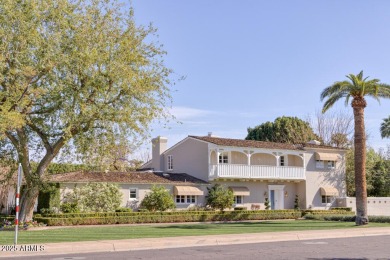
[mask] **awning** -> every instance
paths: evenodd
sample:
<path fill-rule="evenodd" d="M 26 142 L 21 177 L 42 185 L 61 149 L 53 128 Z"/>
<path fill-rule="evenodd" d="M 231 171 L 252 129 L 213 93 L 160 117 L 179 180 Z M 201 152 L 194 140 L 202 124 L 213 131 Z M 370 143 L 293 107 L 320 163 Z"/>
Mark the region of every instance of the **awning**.
<path fill-rule="evenodd" d="M 339 193 L 337 189 L 333 187 L 322 187 L 320 188 L 321 194 L 321 196 L 330 196 L 334 197 L 339 196 Z"/>
<path fill-rule="evenodd" d="M 197 196 L 204 195 L 204 192 L 198 188 L 197 187 L 187 186 L 174 186 L 174 194 L 177 195 L 195 195 Z"/>
<path fill-rule="evenodd" d="M 229 187 L 230 190 L 232 190 L 234 195 L 239 196 L 250 196 L 250 192 L 248 188 L 246 187 Z"/>
<path fill-rule="evenodd" d="M 339 159 L 338 154 L 328 153 L 320 153 L 316 152 L 315 155 L 316 160 L 327 161 L 337 161 Z"/>

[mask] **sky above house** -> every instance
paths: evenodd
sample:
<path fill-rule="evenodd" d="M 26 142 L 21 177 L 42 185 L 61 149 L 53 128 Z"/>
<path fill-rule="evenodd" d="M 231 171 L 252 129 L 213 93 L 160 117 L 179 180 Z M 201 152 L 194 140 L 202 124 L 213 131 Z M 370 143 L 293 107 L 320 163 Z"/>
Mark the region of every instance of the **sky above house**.
<path fill-rule="evenodd" d="M 346 80 L 345 74 L 356 74 L 363 70 L 365 76 L 378 79 L 390 85 L 390 1 L 363 1 L 359 0 L 341 1 L 308 1 L 210 0 L 187 1 L 179 0 L 132 0 L 136 23 L 144 25 L 153 24 L 158 30 L 155 40 L 164 45 L 168 55 L 164 58 L 166 66 L 174 70 L 173 79 L 186 78 L 177 82 L 172 88 L 173 101 L 171 111 L 179 123 L 170 122 L 165 129 L 161 124 L 153 123 L 152 138 L 159 135 L 168 137 L 168 147 L 190 135 L 205 135 L 209 132 L 221 137 L 232 138 L 246 138 L 247 129 L 282 116 L 296 116 L 304 120 L 309 116 L 313 117 L 323 107 L 319 97 L 322 90 L 336 81 Z M 390 139 L 381 139 L 379 129 L 382 119 L 390 116 L 390 100 L 382 100 L 380 105 L 375 99 L 367 98 L 368 105 L 365 111 L 366 130 L 369 135 L 368 144 L 376 149 L 390 145 Z M 335 110 L 345 110 L 352 114 L 352 107 L 345 107 L 343 100 L 335 106 Z M 149 143 L 144 147 L 150 147 Z"/>

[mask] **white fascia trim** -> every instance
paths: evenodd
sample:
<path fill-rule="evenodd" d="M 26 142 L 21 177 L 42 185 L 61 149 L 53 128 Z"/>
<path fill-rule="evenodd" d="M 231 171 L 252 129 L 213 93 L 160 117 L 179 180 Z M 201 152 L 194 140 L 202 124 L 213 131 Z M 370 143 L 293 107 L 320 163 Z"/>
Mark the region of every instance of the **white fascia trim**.
<path fill-rule="evenodd" d="M 255 152 L 250 154 L 254 154 L 261 153 L 267 154 L 270 154 L 275 156 L 275 153 L 280 153 L 280 157 L 282 155 L 296 155 L 302 157 L 302 156 L 306 151 L 285 150 L 281 149 L 273 149 L 259 148 L 245 147 L 225 146 L 221 146 L 211 143 L 209 143 L 209 149 L 222 149 L 225 151 L 235 151 L 245 153 L 244 151 L 247 150 L 253 151 Z"/>

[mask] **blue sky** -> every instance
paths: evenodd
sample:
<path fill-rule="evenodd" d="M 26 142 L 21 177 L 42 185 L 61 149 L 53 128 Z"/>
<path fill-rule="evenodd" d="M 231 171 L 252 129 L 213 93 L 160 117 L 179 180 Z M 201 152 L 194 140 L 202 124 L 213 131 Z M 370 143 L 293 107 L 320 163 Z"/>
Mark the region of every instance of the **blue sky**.
<path fill-rule="evenodd" d="M 154 123 L 151 137 L 159 135 L 166 136 L 170 146 L 189 135 L 205 135 L 210 132 L 221 137 L 236 138 L 245 138 L 248 127 L 252 127 L 280 116 L 296 116 L 303 119 L 321 109 L 322 105 L 319 97 L 322 90 L 336 81 L 344 80 L 346 75 L 350 73 L 356 74 L 363 70 L 365 75 L 390 84 L 390 1 L 259 1 L 200 0 L 194 1 L 172 0 L 132 0 L 136 22 L 147 26 L 150 22 L 158 29 L 158 40 L 168 53 L 164 63 L 175 71 L 174 78 L 185 76 L 185 80 L 179 82 L 174 86 L 172 112 L 181 123 L 170 123 L 168 130 Z M 390 139 L 380 139 L 379 127 L 382 119 L 390 115 L 390 100 L 382 100 L 381 104 L 368 97 L 368 106 L 365 111 L 366 119 L 366 129 L 369 134 L 368 144 L 377 149 L 390 144 Z M 342 101 L 335 109 L 345 109 Z M 352 114 L 352 108 L 346 107 Z"/>

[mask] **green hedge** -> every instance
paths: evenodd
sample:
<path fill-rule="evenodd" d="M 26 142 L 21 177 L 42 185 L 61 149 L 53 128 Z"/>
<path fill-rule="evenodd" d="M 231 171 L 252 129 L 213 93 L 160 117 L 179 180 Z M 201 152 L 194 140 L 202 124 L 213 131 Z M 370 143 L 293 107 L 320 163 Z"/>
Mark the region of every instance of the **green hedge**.
<path fill-rule="evenodd" d="M 335 221 L 354 222 L 355 222 L 356 215 L 311 215 L 309 214 L 305 216 L 306 219 L 315 220 Z M 369 222 L 380 223 L 390 223 L 390 216 L 368 216 Z"/>
<path fill-rule="evenodd" d="M 79 225 L 90 225 L 113 224 L 127 224 L 150 223 L 164 223 L 187 222 L 227 221 L 256 220 L 289 219 L 296 219 L 301 217 L 301 211 L 289 210 L 284 210 L 258 211 L 230 211 L 226 212 L 204 211 L 199 211 L 167 212 L 144 212 L 140 213 L 136 212 L 110 213 L 93 213 L 88 216 L 86 213 L 80 214 L 52 214 L 49 216 L 39 217 L 35 217 L 34 220 L 52 226 Z"/>
<path fill-rule="evenodd" d="M 335 210 L 333 209 L 329 210 L 303 210 L 302 212 L 302 216 L 305 216 L 309 214 L 312 215 L 354 215 L 355 213 L 350 210 L 346 210 L 338 209 Z"/>

